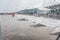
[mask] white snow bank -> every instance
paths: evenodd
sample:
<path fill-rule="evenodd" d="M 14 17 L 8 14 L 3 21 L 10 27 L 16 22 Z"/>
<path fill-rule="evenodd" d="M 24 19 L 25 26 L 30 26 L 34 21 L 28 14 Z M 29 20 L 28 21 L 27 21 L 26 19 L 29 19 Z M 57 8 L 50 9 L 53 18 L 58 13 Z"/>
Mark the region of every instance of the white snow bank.
<path fill-rule="evenodd" d="M 17 18 L 21 17 L 19 18 L 25 18 L 29 19 L 29 20 L 34 22 L 39 23 L 52 27 L 59 27 L 60 25 L 60 20 L 56 19 L 48 18 L 42 17 L 38 17 L 26 15 L 18 15 Z"/>

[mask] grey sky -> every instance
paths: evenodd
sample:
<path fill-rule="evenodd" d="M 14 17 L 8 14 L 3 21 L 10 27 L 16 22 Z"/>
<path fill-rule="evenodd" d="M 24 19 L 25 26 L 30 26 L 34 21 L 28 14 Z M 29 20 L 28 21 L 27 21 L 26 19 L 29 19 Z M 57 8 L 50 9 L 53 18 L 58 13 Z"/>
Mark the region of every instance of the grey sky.
<path fill-rule="evenodd" d="M 52 5 L 60 3 L 60 1 L 58 0 L 56 0 L 54 3 L 54 0 L 0 0 L 0 12 L 12 12 L 21 10 L 29 8 L 33 8 L 33 6 L 39 5 L 41 7 L 48 6 L 54 4 Z"/>

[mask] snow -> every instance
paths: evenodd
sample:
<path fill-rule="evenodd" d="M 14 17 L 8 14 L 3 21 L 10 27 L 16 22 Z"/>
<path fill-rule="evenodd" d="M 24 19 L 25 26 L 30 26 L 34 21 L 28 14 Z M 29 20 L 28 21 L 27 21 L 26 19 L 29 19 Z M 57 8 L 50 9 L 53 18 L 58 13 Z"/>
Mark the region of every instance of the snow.
<path fill-rule="evenodd" d="M 38 17 L 26 15 L 19 15 L 16 17 L 21 17 L 19 18 L 23 17 L 21 18 L 26 18 L 30 20 L 31 21 L 38 23 L 39 23 L 52 27 L 59 27 L 60 25 L 60 20 L 56 19 L 48 18 L 42 17 Z"/>
<path fill-rule="evenodd" d="M 51 27 L 49 28 L 51 32 L 51 34 L 55 33 L 59 34 L 57 33 L 60 32 L 60 27 L 59 29 L 60 25 L 60 20 L 56 19 L 48 18 L 42 17 L 38 17 L 25 15 L 19 15 L 16 17 L 23 17 L 28 19 L 33 22 L 40 23 L 44 25 Z"/>
<path fill-rule="evenodd" d="M 25 36 L 30 36 L 31 37 L 32 36 L 33 37 L 33 34 L 35 37 L 37 37 L 37 38 L 42 38 L 43 40 L 47 40 L 50 39 L 50 35 L 49 34 L 50 32 L 49 32 L 49 28 L 52 30 L 52 29 L 57 28 L 58 26 L 60 26 L 59 24 L 60 24 L 60 20 L 57 20 L 57 19 L 45 18 L 45 17 L 35 17 L 35 16 L 31 16 L 31 15 L 22 15 L 21 13 L 20 15 L 15 15 L 15 17 L 13 17 L 11 15 L 2 15 L 0 16 L 1 20 L 0 20 L 1 23 L 0 23 L 1 24 L 1 28 L 2 28 L 2 34 L 4 36 L 3 34 L 11 34 L 12 32 L 14 35 L 16 33 L 18 34 L 19 33 L 19 35 L 22 35 L 22 36 L 25 35 Z M 32 25 L 36 23 L 37 25 L 39 23 L 43 24 L 44 25 L 48 26 L 48 27 L 37 27 L 37 28 L 31 27 L 30 25 Z M 18 21 L 18 19 L 25 18 L 25 19 L 28 19 L 28 21 Z M 53 36 L 52 36 L 52 39 L 53 39 Z M 35 22 L 35 23 L 32 22 Z M 43 38 L 44 38 L 44 39 Z M 55 38 L 54 38 L 55 39 Z"/>

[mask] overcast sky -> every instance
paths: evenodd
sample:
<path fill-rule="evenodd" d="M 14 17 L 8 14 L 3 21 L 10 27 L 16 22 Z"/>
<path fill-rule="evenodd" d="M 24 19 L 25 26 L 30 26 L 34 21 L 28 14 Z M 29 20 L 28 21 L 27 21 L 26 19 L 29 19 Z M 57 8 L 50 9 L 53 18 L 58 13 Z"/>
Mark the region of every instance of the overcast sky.
<path fill-rule="evenodd" d="M 58 0 L 0 0 L 0 12 L 12 12 L 16 11 L 14 12 L 21 10 L 29 8 L 33 8 L 34 6 L 39 5 L 41 7 L 52 5 L 60 3 L 60 1 Z M 54 3 L 54 1 L 55 1 L 55 2 Z"/>

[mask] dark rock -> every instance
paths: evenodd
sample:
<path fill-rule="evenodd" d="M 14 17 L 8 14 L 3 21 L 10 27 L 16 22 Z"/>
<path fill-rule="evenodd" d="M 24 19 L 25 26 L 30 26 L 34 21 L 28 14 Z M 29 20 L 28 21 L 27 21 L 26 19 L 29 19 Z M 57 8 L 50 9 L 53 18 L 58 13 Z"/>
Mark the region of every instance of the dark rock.
<path fill-rule="evenodd" d="M 28 21 L 28 19 L 22 18 L 23 19 L 18 19 L 18 21 Z"/>
<path fill-rule="evenodd" d="M 33 27 L 43 27 L 47 26 L 39 23 L 38 24 L 32 25 L 30 26 Z"/>

